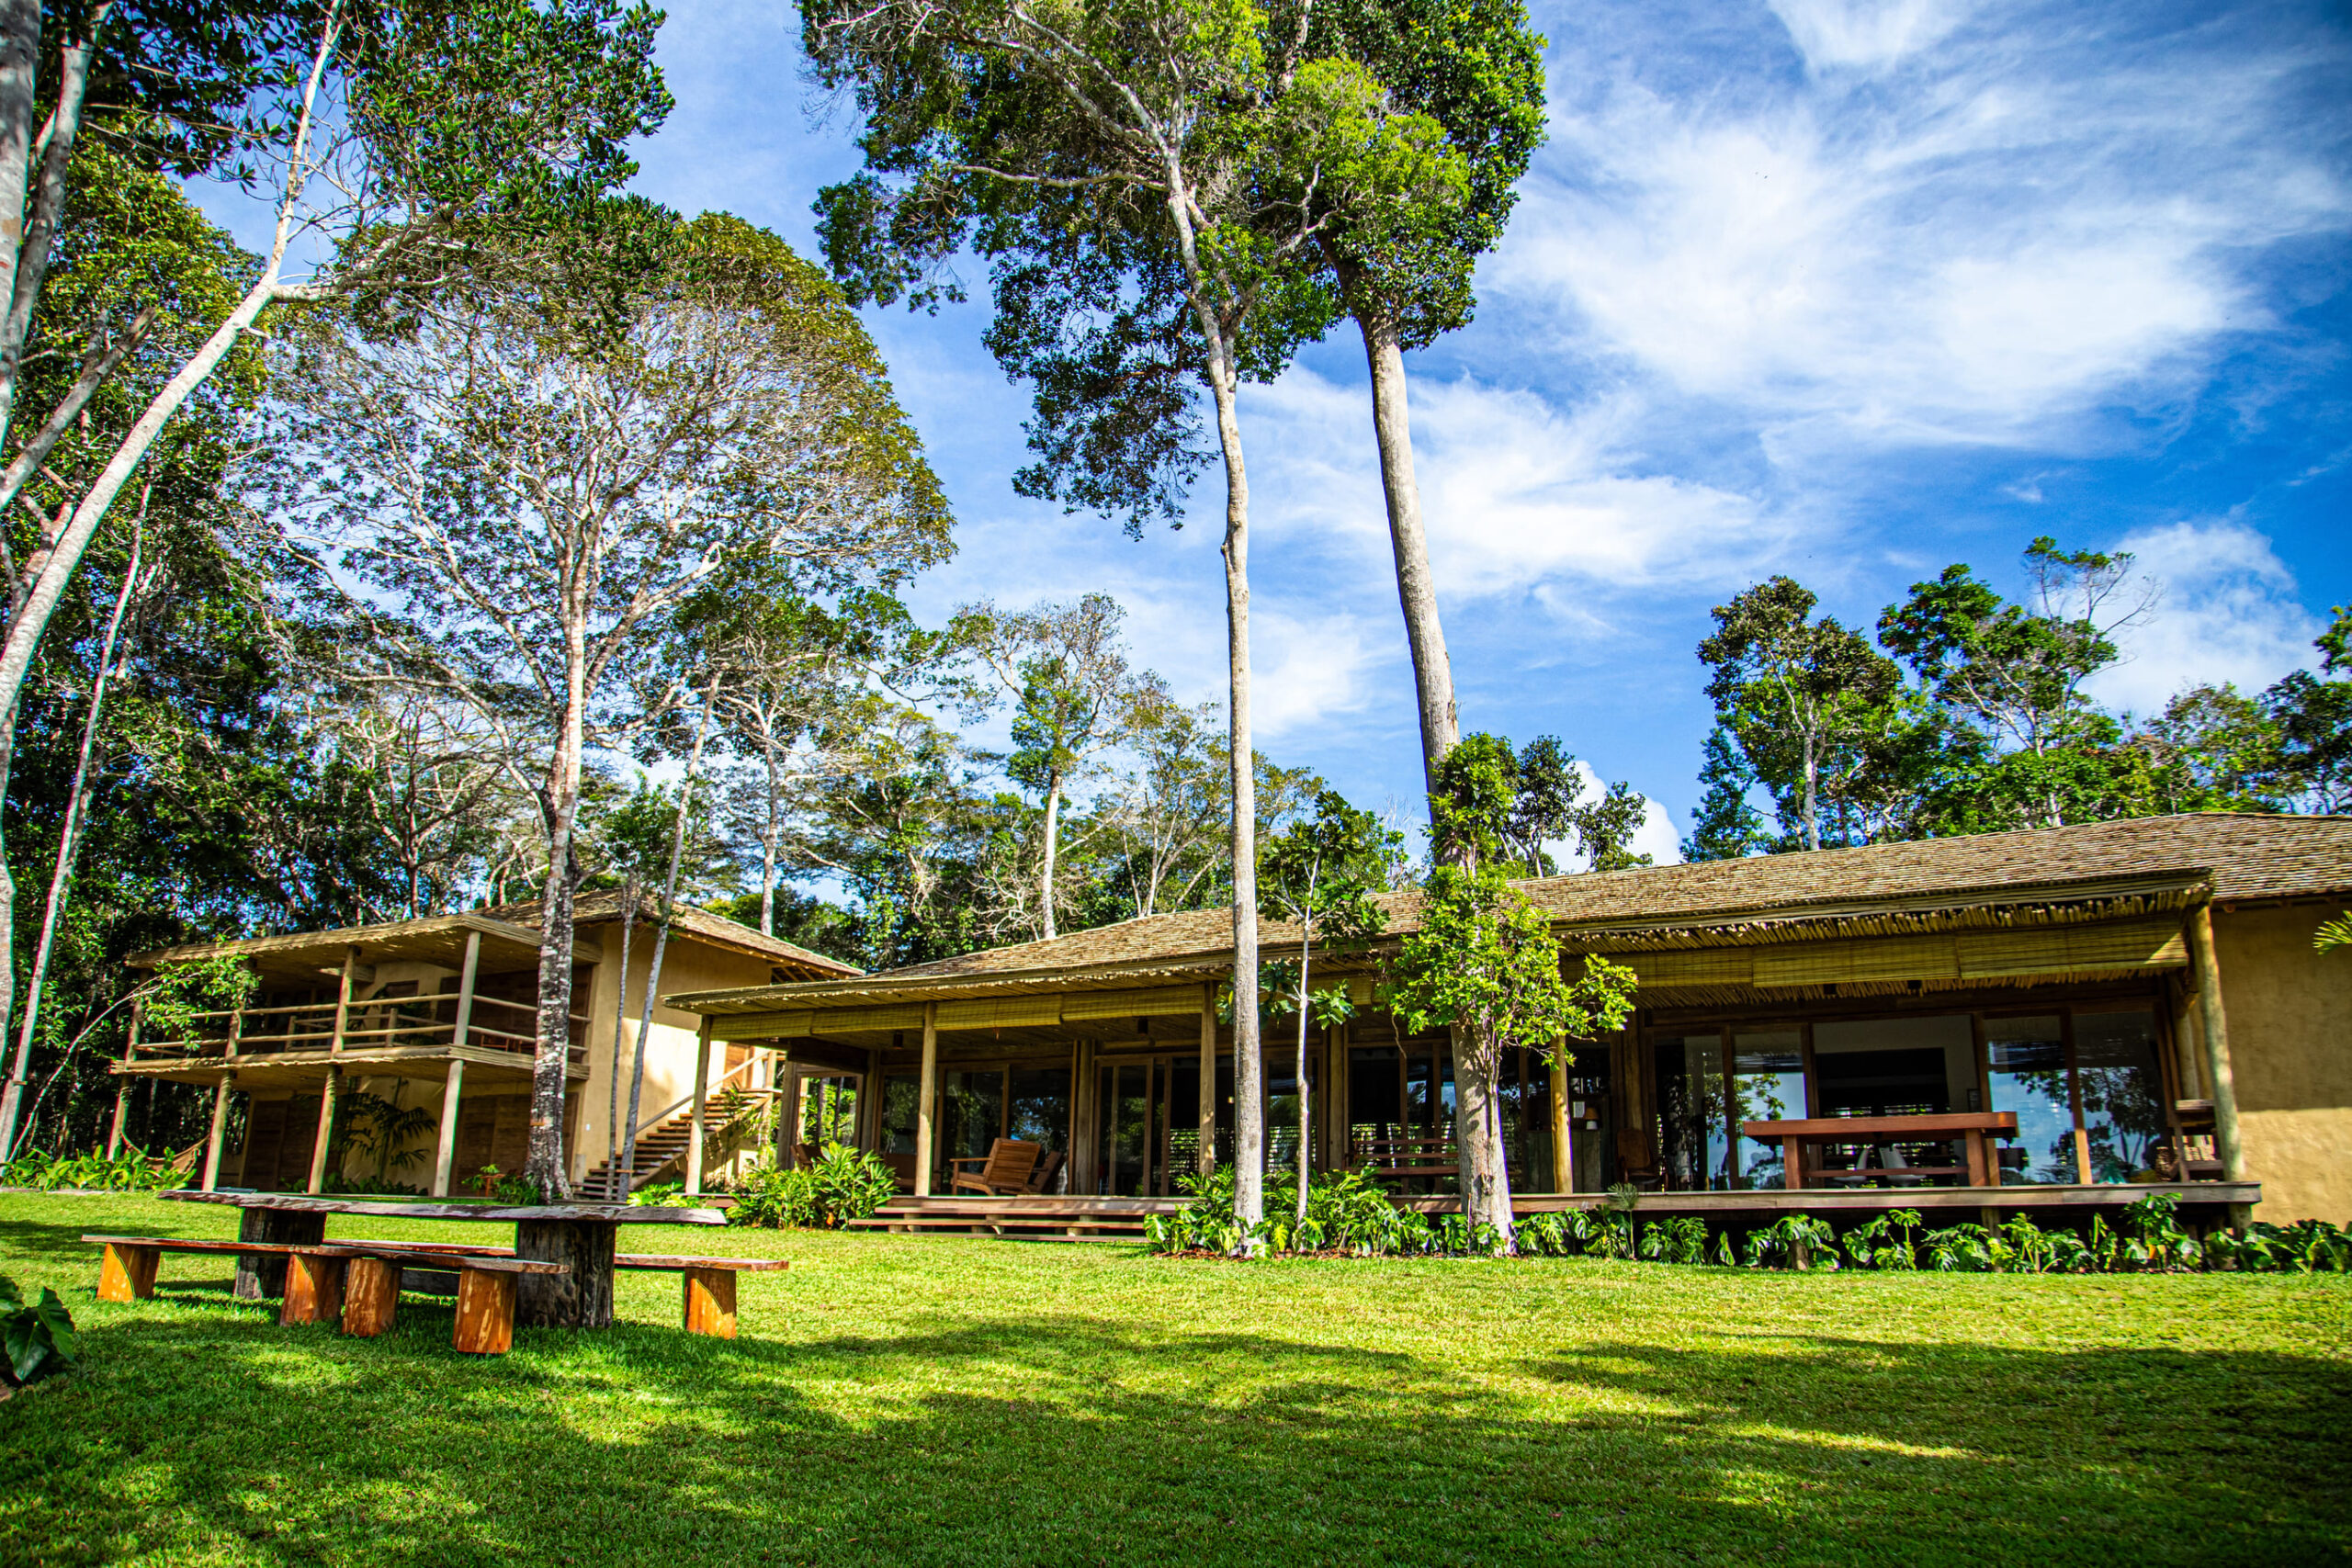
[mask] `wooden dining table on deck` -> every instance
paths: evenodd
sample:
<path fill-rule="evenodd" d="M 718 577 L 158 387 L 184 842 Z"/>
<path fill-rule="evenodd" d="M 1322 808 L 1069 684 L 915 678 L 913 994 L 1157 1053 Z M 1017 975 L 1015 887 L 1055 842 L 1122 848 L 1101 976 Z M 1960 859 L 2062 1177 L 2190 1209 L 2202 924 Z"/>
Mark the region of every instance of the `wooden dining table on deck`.
<path fill-rule="evenodd" d="M 2018 1124 L 2015 1111 L 1987 1111 L 1820 1118 L 1742 1122 L 1743 1135 L 1760 1141 L 1779 1140 L 1783 1146 L 1784 1188 L 1796 1190 L 1806 1185 L 1803 1151 L 1804 1144 L 1860 1144 L 1948 1143 L 1957 1138 L 1965 1145 L 1966 1165 L 1961 1168 L 1928 1167 L 1897 1168 L 1897 1173 L 1918 1177 L 1965 1174 L 1968 1187 L 1998 1186 L 1998 1168 L 1990 1141 L 2016 1135 Z M 1815 1174 L 1833 1174 L 1816 1168 Z"/>
<path fill-rule="evenodd" d="M 273 1192 L 201 1191 L 191 1190 L 162 1192 L 164 1200 L 224 1204 L 243 1210 L 239 1240 L 306 1246 L 323 1242 L 326 1217 L 331 1214 L 513 1224 L 516 1257 L 568 1265 L 563 1275 L 523 1275 L 517 1281 L 515 1321 L 527 1325 L 603 1328 L 613 1324 L 613 1290 L 617 1229 L 622 1224 L 725 1225 L 727 1216 L 718 1208 L 673 1208 L 603 1203 L 513 1206 L 441 1202 L 401 1202 Z M 240 1257 L 234 1293 L 248 1300 L 281 1294 L 286 1258 L 257 1254 Z"/>

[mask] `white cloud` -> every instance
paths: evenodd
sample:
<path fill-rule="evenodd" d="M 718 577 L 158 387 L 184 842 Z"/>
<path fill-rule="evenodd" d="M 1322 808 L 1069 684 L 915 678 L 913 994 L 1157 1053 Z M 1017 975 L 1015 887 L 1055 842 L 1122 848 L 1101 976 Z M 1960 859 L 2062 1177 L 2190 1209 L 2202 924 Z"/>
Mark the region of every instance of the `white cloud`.
<path fill-rule="evenodd" d="M 2233 682 L 2248 694 L 2262 690 L 2291 669 L 2314 662 L 2312 642 L 2324 626 L 2300 602 L 2293 577 L 2265 536 L 2240 522 L 2215 520 L 2178 523 L 2132 534 L 2118 547 L 2132 552 L 2162 593 L 2149 615 L 2119 637 L 2127 660 L 2093 680 L 2088 689 L 2102 703 L 2145 716 L 2157 712 L 2173 694 L 2192 684 Z"/>
<path fill-rule="evenodd" d="M 1254 609 L 1251 617 L 1251 711 L 1253 739 L 1264 742 L 1361 710 L 1374 694 L 1366 677 L 1384 656 L 1370 648 L 1365 630 L 1351 614 L 1309 619 Z"/>
<path fill-rule="evenodd" d="M 1645 817 L 1628 844 L 1634 854 L 1648 854 L 1656 865 L 1681 864 L 1679 835 L 1668 812 L 1660 803 L 1644 796 Z M 1546 840 L 1544 851 L 1562 870 L 1588 870 L 1589 863 L 1576 852 L 1574 840 Z M 1577 757 L 1573 767 L 1584 788 L 1580 798 L 1589 803 L 1605 793 L 1607 786 L 1589 761 Z"/>
<path fill-rule="evenodd" d="M 1555 58 L 1554 81 L 1599 86 L 1555 104 L 1553 138 L 1491 280 L 1515 304 L 1551 311 L 1580 352 L 1756 419 L 1783 461 L 1886 444 L 1996 443 L 2084 450 L 2121 437 L 2102 420 L 2114 403 L 2161 409 L 2200 385 L 2219 338 L 2269 326 L 2248 265 L 2275 241 L 2345 228 L 2352 205 L 2317 141 L 2299 134 L 2282 79 L 2312 63 L 2307 54 L 2142 50 L 2088 22 L 2051 29 L 2027 15 L 1965 30 L 1953 6 L 1785 0 L 1776 7 L 1810 62 L 1845 65 L 1906 61 L 1901 73 L 1669 92 L 1629 75 L 1616 55 Z"/>
<path fill-rule="evenodd" d="M 1812 68 L 1882 65 L 1937 41 L 1962 22 L 1971 7 L 1943 0 L 1771 0 L 1771 6 Z"/>

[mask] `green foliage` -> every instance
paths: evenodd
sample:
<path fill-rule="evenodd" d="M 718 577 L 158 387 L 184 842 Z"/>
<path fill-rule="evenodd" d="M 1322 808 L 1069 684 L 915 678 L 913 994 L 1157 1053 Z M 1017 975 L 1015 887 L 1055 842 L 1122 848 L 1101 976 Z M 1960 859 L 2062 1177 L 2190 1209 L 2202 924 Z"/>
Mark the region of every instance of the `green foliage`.
<path fill-rule="evenodd" d="M 875 1154 L 831 1142 L 824 1145 L 811 1167 L 784 1168 L 765 1159 L 746 1171 L 735 1187 L 736 1201 L 728 1213 L 729 1224 L 835 1229 L 872 1214 L 897 1191 L 895 1173 Z"/>
<path fill-rule="evenodd" d="M 90 1191 L 142 1192 L 169 1190 L 184 1186 L 190 1178 L 173 1167 L 167 1155 L 153 1155 L 135 1145 L 126 1145 L 111 1159 L 97 1152 L 72 1155 L 25 1149 L 0 1168 L 0 1185 L 46 1190 L 67 1189 Z"/>
<path fill-rule="evenodd" d="M 631 1206 L 667 1207 L 684 1201 L 685 1197 L 684 1182 L 667 1182 L 648 1185 L 630 1193 L 627 1201 Z"/>
<path fill-rule="evenodd" d="M 6 1379 L 13 1384 L 22 1385 L 56 1373 L 73 1365 L 76 1355 L 74 1326 L 68 1311 L 51 1289 L 44 1287 L 36 1302 L 27 1304 L 17 1285 L 9 1277 L 0 1274 L 0 1352 L 5 1352 Z"/>
<path fill-rule="evenodd" d="M 2212 1266 L 2240 1272 L 2352 1272 L 2352 1234 L 2322 1220 L 2311 1219 L 2284 1226 L 2256 1221 L 2243 1235 L 2218 1235 L 2208 1244 L 2208 1259 Z"/>

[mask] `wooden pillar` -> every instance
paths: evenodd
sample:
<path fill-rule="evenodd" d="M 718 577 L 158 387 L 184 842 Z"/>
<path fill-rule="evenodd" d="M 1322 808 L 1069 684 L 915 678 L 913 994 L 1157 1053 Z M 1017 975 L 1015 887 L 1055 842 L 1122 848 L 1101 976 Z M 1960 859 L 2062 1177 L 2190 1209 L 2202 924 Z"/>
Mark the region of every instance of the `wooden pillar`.
<path fill-rule="evenodd" d="M 1549 1089 L 1552 1132 L 1552 1164 L 1553 1191 L 1566 1194 L 1574 1190 L 1573 1145 L 1569 1109 L 1566 1041 L 1555 1041 L 1549 1066 Z"/>
<path fill-rule="evenodd" d="M 107 1157 L 111 1160 L 119 1155 L 127 1124 L 129 1097 L 133 1080 L 127 1076 L 120 1078 L 107 1145 Z M 143 998 L 132 1001 L 122 1063 L 127 1066 L 135 1060 L 142 1016 Z"/>
<path fill-rule="evenodd" d="M 2078 1184 L 2088 1186 L 2094 1183 L 2087 1132 L 2084 1121 L 2073 1011 L 2065 1008 L 2060 1014 L 2063 1051 L 2066 1066 L 2070 1113 L 2073 1129 L 2073 1145 Z"/>
<path fill-rule="evenodd" d="M 339 1066 L 330 1066 L 322 1088 L 315 1137 L 306 1191 L 315 1195 L 322 1190 L 334 1105 L 341 1083 L 341 1069 Z"/>
<path fill-rule="evenodd" d="M 454 1162 L 461 1105 L 461 1098 L 465 1064 L 462 1058 L 453 1056 L 447 1067 L 437 1136 L 435 1173 L 432 1194 L 435 1198 L 448 1197 L 454 1174 Z M 461 999 L 458 1010 L 462 1021 L 466 1012 L 466 1001 Z M 461 1035 L 465 1026 L 462 1021 L 458 1027 Z"/>
<path fill-rule="evenodd" d="M 708 1091 L 709 1059 L 716 1017 L 706 1017 L 698 1032 L 692 1105 L 690 1140 L 687 1156 L 685 1191 L 690 1197 L 701 1194 L 705 1157 L 706 1102 Z M 609 1322 L 609 1305 L 607 1302 L 605 1317 Z"/>
<path fill-rule="evenodd" d="M 858 1111 L 858 1146 L 863 1149 L 878 1152 L 880 1145 L 880 1113 L 883 1106 L 885 1087 L 881 1051 L 873 1047 L 866 1052 L 867 1072 L 860 1086 Z"/>
<path fill-rule="evenodd" d="M 203 1192 L 216 1191 L 223 1146 L 230 1095 L 237 1075 L 232 1071 L 223 1073 L 219 1079 L 211 1118 L 201 1186 Z"/>
<path fill-rule="evenodd" d="M 2199 904 L 2188 918 L 2188 938 L 2198 986 L 2205 1073 L 2213 1106 L 2215 1138 L 2224 1180 L 2244 1180 L 2245 1173 L 2216 949 L 2211 926 L 2210 904 Z M 2233 1223 L 2245 1223 L 2233 1214 Z"/>
<path fill-rule="evenodd" d="M 914 1190 L 916 1197 L 927 1197 L 932 1194 L 938 1067 L 937 1025 L 937 1003 L 925 1003 L 922 1017 L 920 1078 L 917 1107 Z"/>
<path fill-rule="evenodd" d="M 464 951 L 450 1045 L 453 1051 L 461 1050 L 468 1043 L 477 985 L 478 968 L 481 938 L 480 931 L 469 931 Z"/>
<path fill-rule="evenodd" d="M 1216 1083 L 1217 1024 L 1216 1005 L 1216 985 L 1207 982 L 1202 985 L 1199 1040 L 1201 1085 L 1197 1112 L 1199 1145 L 1196 1163 L 1201 1173 L 1205 1174 L 1215 1167 L 1217 1112 Z"/>
<path fill-rule="evenodd" d="M 797 1152 L 805 1121 L 805 1077 L 797 1072 L 787 1076 L 783 1093 L 779 1130 L 782 1160 L 787 1167 L 797 1165 Z"/>

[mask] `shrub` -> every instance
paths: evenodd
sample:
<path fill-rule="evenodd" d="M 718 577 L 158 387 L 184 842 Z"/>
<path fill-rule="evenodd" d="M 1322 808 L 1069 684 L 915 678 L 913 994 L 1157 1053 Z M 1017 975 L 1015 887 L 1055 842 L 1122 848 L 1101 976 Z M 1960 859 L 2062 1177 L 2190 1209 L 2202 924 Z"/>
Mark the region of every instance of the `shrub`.
<path fill-rule="evenodd" d="M 44 1287 L 37 1302 L 27 1304 L 14 1280 L 0 1275 L 0 1351 L 5 1353 L 5 1366 L 0 1368 L 12 1384 L 25 1384 L 63 1370 L 74 1362 L 76 1348 L 73 1322 L 67 1310 L 51 1289 Z"/>
<path fill-rule="evenodd" d="M 136 1145 L 126 1145 L 113 1159 L 95 1152 L 77 1155 L 53 1154 L 28 1148 L 0 1168 L 0 1185 L 51 1190 L 64 1189 L 129 1192 L 166 1190 L 179 1187 L 190 1180 L 187 1174 L 173 1168 L 168 1156 L 152 1155 Z"/>
<path fill-rule="evenodd" d="M 835 1143 L 825 1145 L 812 1167 L 796 1168 L 779 1168 L 771 1158 L 752 1166 L 735 1185 L 736 1201 L 729 1214 L 729 1224 L 769 1227 L 842 1228 L 876 1212 L 897 1190 L 896 1176 L 877 1156 Z"/>

